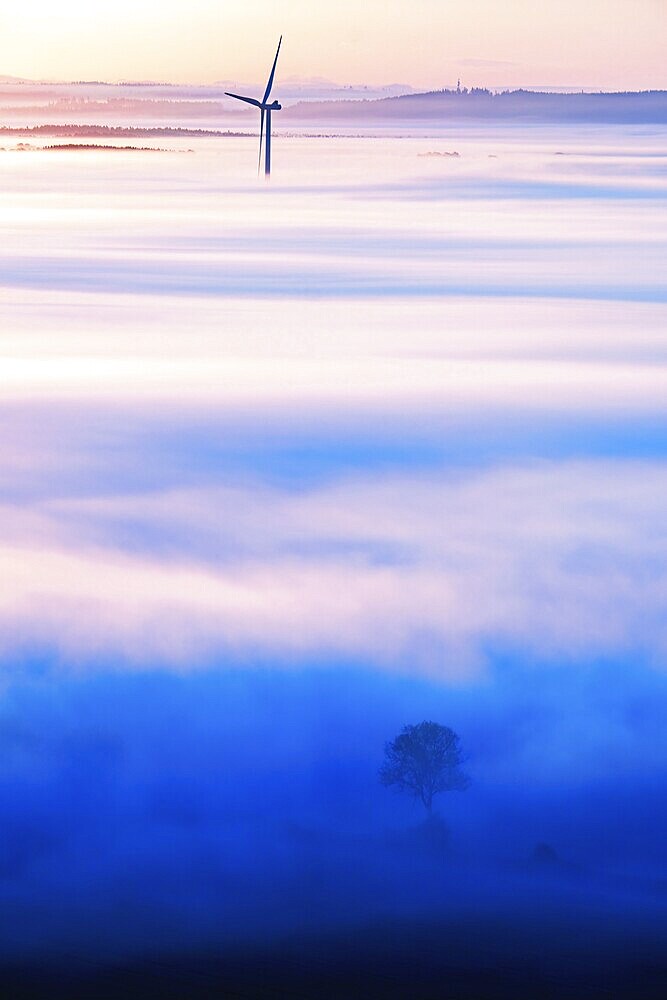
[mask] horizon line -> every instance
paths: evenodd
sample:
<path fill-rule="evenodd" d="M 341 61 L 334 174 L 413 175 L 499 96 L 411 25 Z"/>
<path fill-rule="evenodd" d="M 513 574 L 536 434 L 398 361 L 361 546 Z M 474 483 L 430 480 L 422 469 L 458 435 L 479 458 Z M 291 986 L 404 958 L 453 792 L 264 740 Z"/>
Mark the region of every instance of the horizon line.
<path fill-rule="evenodd" d="M 206 82 L 184 81 L 180 82 L 156 79 L 75 79 L 43 78 L 37 79 L 0 74 L 0 86 L 66 86 L 153 87 L 182 87 L 201 88 L 221 86 L 241 82 L 235 78 L 220 78 Z M 465 84 L 460 90 L 487 90 L 493 92 L 529 91 L 533 92 L 550 93 L 624 94 L 659 93 L 667 91 L 667 80 L 664 85 L 628 88 L 620 86 L 609 88 L 576 84 L 569 85 L 527 84 L 490 85 L 482 83 Z M 329 86 L 341 90 L 384 90 L 392 88 L 403 88 L 415 95 L 450 91 L 457 92 L 457 82 L 446 85 L 425 85 L 418 87 L 412 84 L 395 82 L 378 84 L 370 83 L 340 83 L 336 81 L 322 80 L 319 85 L 323 87 Z M 299 78 L 294 76 L 284 84 L 293 86 L 299 84 Z M 303 77 L 305 83 L 309 77 Z"/>

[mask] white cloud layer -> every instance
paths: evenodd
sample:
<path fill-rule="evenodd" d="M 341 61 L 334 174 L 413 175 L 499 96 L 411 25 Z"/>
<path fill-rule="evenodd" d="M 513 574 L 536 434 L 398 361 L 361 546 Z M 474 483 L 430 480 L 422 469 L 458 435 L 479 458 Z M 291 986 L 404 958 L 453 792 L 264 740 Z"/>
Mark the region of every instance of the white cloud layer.
<path fill-rule="evenodd" d="M 5 505 L 0 532 L 0 638 L 4 652 L 47 645 L 72 664 L 97 657 L 139 665 L 158 664 L 189 670 L 213 657 L 265 655 L 297 663 L 327 655 L 366 659 L 393 669 L 429 672 L 448 680 L 461 680 L 483 668 L 488 651 L 509 648 L 533 660 L 583 659 L 636 653 L 662 665 L 666 648 L 667 558 L 666 468 L 656 463 L 599 461 L 536 465 L 470 473 L 449 478 L 402 476 L 352 480 L 297 494 L 257 487 L 184 491 L 123 498 L 46 502 L 27 509 Z M 128 540 L 128 528 L 144 541 L 141 548 Z"/>
<path fill-rule="evenodd" d="M 193 156 L 3 154 L 0 207 L 9 235 L 0 249 L 0 640 L 8 661 L 22 648 L 56 648 L 67 663 L 107 660 L 188 668 L 214 658 L 294 661 L 361 658 L 396 669 L 431 671 L 454 680 L 483 668 L 487 652 L 509 648 L 534 660 L 642 653 L 660 663 L 665 643 L 665 419 L 666 413 L 664 147 L 660 134 L 618 127 L 599 134 L 566 128 L 495 129 L 454 126 L 434 135 L 322 140 L 277 137 L 275 183 L 256 185 L 254 138 L 202 141 Z M 656 456 L 654 461 L 602 461 L 605 454 Z M 454 149 L 458 158 L 422 157 L 422 152 Z M 298 483 L 302 493 L 266 486 L 266 482 Z M 470 468 L 491 461 L 507 463 L 494 471 Z"/>

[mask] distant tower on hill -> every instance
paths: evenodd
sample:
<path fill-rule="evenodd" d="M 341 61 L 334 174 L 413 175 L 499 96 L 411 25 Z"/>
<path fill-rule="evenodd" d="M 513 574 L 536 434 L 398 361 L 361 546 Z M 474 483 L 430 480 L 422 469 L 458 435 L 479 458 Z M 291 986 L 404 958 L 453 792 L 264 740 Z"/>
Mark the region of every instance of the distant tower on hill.
<path fill-rule="evenodd" d="M 456 91 L 459 95 L 461 92 L 461 84 L 460 77 L 457 82 L 457 87 Z"/>

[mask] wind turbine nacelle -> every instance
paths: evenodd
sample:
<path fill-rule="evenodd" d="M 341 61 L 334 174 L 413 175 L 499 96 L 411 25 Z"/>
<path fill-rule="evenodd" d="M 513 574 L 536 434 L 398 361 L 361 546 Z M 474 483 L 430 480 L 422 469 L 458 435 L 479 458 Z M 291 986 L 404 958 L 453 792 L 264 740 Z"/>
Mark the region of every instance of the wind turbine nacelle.
<path fill-rule="evenodd" d="M 267 110 L 280 110 L 282 109 L 282 105 L 276 100 L 274 100 L 271 104 L 267 104 L 266 107 Z"/>

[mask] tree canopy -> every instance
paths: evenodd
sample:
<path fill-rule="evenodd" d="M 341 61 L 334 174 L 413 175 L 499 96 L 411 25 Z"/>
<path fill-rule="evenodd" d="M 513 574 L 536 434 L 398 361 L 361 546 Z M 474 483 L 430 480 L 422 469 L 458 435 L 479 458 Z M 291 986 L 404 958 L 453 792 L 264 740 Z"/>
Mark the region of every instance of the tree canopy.
<path fill-rule="evenodd" d="M 433 796 L 444 791 L 463 790 L 469 786 L 469 777 L 462 771 L 463 756 L 458 735 L 450 728 L 431 721 L 424 721 L 416 725 L 405 726 L 397 737 L 385 745 L 385 760 L 379 772 L 380 781 L 386 786 L 394 786 L 420 799 L 428 811 L 432 810 Z"/>

